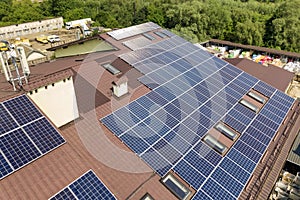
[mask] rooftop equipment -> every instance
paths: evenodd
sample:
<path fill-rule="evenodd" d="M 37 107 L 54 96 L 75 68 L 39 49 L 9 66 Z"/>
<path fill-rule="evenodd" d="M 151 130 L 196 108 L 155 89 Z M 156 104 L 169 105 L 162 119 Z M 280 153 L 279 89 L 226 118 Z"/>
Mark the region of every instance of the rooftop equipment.
<path fill-rule="evenodd" d="M 9 47 L 7 50 L 3 51 L 0 52 L 0 60 L 2 67 L 3 72 L 7 81 L 13 85 L 14 92 L 15 90 L 16 92 L 17 88 L 18 85 L 21 90 L 25 81 L 26 84 L 28 84 L 28 78 L 30 74 L 30 70 L 28 64 L 25 53 L 24 48 L 20 46 L 15 47 L 15 45 L 9 45 Z M 16 71 L 13 74 L 12 70 Z"/>

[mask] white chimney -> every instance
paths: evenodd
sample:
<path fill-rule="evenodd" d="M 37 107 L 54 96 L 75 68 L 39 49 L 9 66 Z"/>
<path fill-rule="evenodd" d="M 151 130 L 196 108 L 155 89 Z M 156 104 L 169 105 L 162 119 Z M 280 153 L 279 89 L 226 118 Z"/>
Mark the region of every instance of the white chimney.
<path fill-rule="evenodd" d="M 120 97 L 128 93 L 128 78 L 126 76 L 122 76 L 118 81 L 114 81 L 113 84 L 113 94 L 118 97 Z"/>

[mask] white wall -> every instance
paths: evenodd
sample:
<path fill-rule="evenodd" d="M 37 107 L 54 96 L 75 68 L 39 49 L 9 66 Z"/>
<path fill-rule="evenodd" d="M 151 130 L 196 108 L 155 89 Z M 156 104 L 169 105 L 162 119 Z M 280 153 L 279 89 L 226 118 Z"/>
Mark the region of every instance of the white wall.
<path fill-rule="evenodd" d="M 65 83 L 63 80 L 55 83 L 54 86 L 50 85 L 47 86 L 47 90 L 45 87 L 40 88 L 36 91 L 32 91 L 32 94 L 28 93 L 28 95 L 33 101 L 46 115 L 55 125 L 55 126 L 60 127 L 66 124 L 79 117 L 77 103 L 72 77 L 69 80 L 65 78 Z"/>
<path fill-rule="evenodd" d="M 24 23 L 16 25 L 12 25 L 3 27 L 0 27 L 0 39 L 11 39 L 17 37 L 19 37 L 34 33 L 38 33 L 48 31 L 55 29 L 59 29 L 63 27 L 64 26 L 63 19 L 62 17 L 57 17 L 59 18 L 56 18 L 44 20 L 32 22 Z"/>

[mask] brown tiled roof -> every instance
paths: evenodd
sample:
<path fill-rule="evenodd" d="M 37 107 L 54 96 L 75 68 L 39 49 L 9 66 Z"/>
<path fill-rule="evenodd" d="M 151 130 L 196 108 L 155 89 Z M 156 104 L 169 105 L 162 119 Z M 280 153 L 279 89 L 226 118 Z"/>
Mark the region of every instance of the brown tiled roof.
<path fill-rule="evenodd" d="M 228 62 L 246 72 L 263 81 L 271 85 L 277 89 L 283 91 L 284 93 L 293 79 L 294 75 L 294 74 L 283 69 L 272 65 L 267 67 L 245 58 L 235 58 L 231 59 L 224 59 Z"/>
<path fill-rule="evenodd" d="M 33 80 L 30 79 L 28 84 L 23 87 L 25 90 L 26 91 L 31 91 L 38 88 L 46 86 L 50 84 L 55 83 L 64 79 L 71 78 L 69 77 L 73 76 L 73 73 L 71 69 L 67 69 L 44 76 L 38 77 L 33 78 Z"/>
<path fill-rule="evenodd" d="M 66 77 L 73 73 L 75 90 L 80 116 L 77 120 L 64 126 L 59 129 L 67 143 L 1 180 L 0 199 L 47 199 L 69 184 L 88 170 L 92 169 L 118 199 L 140 199 L 147 191 L 155 199 L 167 200 L 176 198 L 160 181 L 160 177 L 136 155 L 117 137 L 110 132 L 99 120 L 106 115 L 145 94 L 151 90 L 135 80 L 143 75 L 121 60 L 115 58 L 119 55 L 129 51 L 125 46 L 102 33 L 101 37 L 112 44 L 116 45 L 119 50 L 114 52 L 105 52 L 59 59 L 53 62 L 39 64 L 32 68 L 32 78 L 37 81 L 34 88 L 49 82 L 52 76 L 56 79 Z M 278 143 L 283 145 L 282 136 L 287 137 L 283 152 L 287 152 L 289 141 L 293 139 L 295 132 L 286 133 L 282 129 L 286 126 L 283 126 L 269 148 L 267 155 L 255 170 L 253 179 L 241 195 L 241 199 L 248 199 L 253 194 L 257 195 L 270 189 L 269 179 L 264 179 L 260 182 L 259 177 L 263 177 L 263 170 L 273 158 L 270 152 L 277 151 L 274 166 L 281 166 L 276 161 L 280 151 L 276 150 Z M 128 77 L 129 94 L 119 99 L 113 96 L 111 92 L 112 81 L 124 76 Z M 6 93 L 5 88 L 11 87 L 0 75 L 0 99 L 20 94 L 10 91 Z M 122 73 L 120 77 L 116 77 L 99 65 L 105 63 L 116 63 Z M 267 189 L 259 190 L 253 185 L 267 183 Z M 255 76 L 255 71 L 248 72 Z M 300 124 L 298 118 L 296 129 Z M 277 178 L 276 174 L 269 178 Z M 260 199 L 267 199 L 262 195 Z M 288 116 L 291 117 L 293 110 Z"/>
<path fill-rule="evenodd" d="M 281 50 L 272 49 L 264 47 L 255 46 L 249 45 L 245 45 L 237 43 L 233 43 L 233 42 L 216 39 L 213 39 L 209 40 L 210 43 L 219 44 L 236 47 L 244 49 L 260 51 L 260 52 L 264 52 L 272 54 L 288 56 L 289 57 L 300 58 L 300 53 L 290 52 L 285 51 Z"/>

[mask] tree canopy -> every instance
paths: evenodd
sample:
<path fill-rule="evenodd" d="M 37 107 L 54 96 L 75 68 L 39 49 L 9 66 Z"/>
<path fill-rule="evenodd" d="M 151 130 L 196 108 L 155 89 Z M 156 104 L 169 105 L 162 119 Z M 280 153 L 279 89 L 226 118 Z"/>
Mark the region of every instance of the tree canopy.
<path fill-rule="evenodd" d="M 227 40 L 245 44 L 270 47 L 289 51 L 300 52 L 300 0 L 195 0 L 92 0 L 45 0 L 41 3 L 33 3 L 29 0 L 15 1 L 17 0 L 2 0 L 0 3 L 0 12 L 1 26 L 39 20 L 52 17 L 62 16 L 66 21 L 90 17 L 96 22 L 96 25 L 112 28 L 120 28 L 142 23 L 148 21 L 152 21 L 166 28 L 171 30 L 189 40 L 195 42 L 204 41 L 213 38 Z"/>

